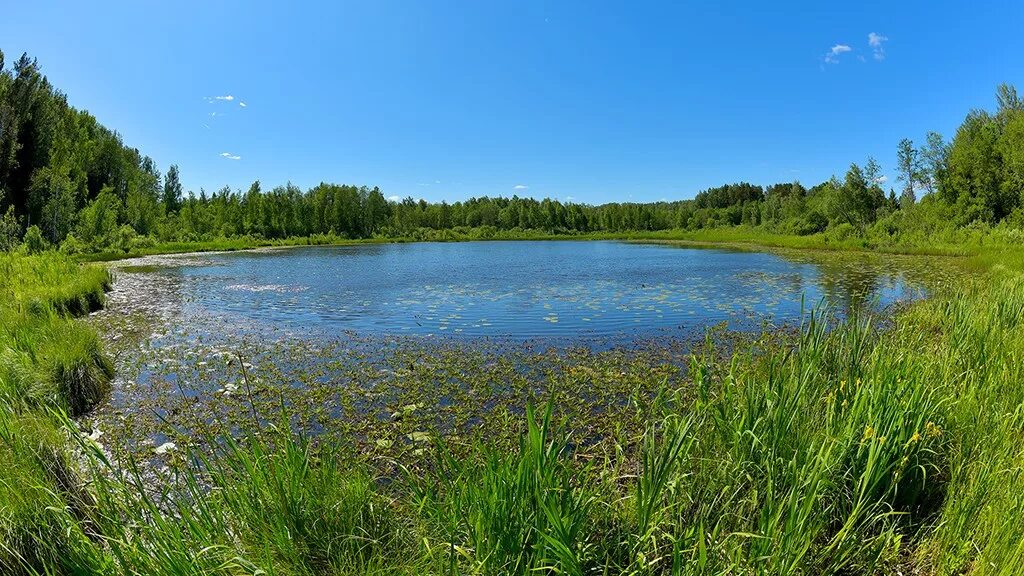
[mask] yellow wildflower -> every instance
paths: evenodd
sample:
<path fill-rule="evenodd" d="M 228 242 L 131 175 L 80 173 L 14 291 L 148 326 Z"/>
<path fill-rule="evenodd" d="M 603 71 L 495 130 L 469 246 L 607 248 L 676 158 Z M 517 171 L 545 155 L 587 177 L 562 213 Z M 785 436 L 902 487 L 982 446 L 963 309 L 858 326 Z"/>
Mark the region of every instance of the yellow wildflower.
<path fill-rule="evenodd" d="M 865 427 L 862 442 L 870 439 L 875 436 L 875 431 L 872 426 L 869 425 Z"/>

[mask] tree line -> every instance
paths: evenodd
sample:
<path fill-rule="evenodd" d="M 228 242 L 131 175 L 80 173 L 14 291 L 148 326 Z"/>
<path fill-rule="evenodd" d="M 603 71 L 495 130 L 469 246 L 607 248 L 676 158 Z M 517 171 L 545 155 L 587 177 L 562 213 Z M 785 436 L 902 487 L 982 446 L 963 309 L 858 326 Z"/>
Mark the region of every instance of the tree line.
<path fill-rule="evenodd" d="M 265 190 L 257 180 L 245 192 L 227 187 L 209 194 L 185 192 L 178 167 L 172 164 L 163 175 L 151 158 L 124 144 L 119 134 L 100 125 L 88 112 L 76 110 L 42 73 L 36 60 L 24 55 L 8 68 L 0 51 L 0 249 L 9 249 L 24 241 L 37 249 L 48 244 L 74 251 L 127 249 L 160 241 L 200 241 L 246 235 L 269 240 L 322 234 L 348 238 L 390 237 L 431 238 L 446 230 L 474 230 L 484 237 L 490 232 L 543 231 L 547 233 L 634 232 L 747 225 L 780 233 L 804 235 L 825 232 L 842 236 L 894 236 L 911 230 L 925 234 L 943 227 L 1001 223 L 1024 228 L 1024 104 L 1011 85 L 997 88 L 996 111 L 972 110 L 949 143 L 936 133 L 928 133 L 920 146 L 905 138 L 897 148 L 900 192 L 885 190 L 881 167 L 870 157 L 863 165 L 852 164 L 844 175 L 808 188 L 795 181 L 764 186 L 743 182 L 701 190 L 692 200 L 592 205 L 550 199 L 483 197 L 450 203 L 412 199 L 390 200 L 376 187 L 322 183 L 305 191 L 290 183 Z"/>

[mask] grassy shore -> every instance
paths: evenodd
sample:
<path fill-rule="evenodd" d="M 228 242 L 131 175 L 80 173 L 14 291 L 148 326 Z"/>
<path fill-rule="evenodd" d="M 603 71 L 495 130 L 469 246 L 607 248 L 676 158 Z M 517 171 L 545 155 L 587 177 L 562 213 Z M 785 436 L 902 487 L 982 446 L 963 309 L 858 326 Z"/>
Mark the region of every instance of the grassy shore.
<path fill-rule="evenodd" d="M 678 243 L 698 246 L 729 247 L 743 249 L 785 248 L 789 249 L 943 256 L 963 256 L 990 255 L 1001 250 L 1012 251 L 1019 244 L 1016 236 L 1010 237 L 997 230 L 975 233 L 966 232 L 946 238 L 864 238 L 856 236 L 840 237 L 827 233 L 799 236 L 776 233 L 759 227 L 737 226 L 694 230 L 673 229 L 656 231 L 561 233 L 538 230 L 499 230 L 479 228 L 456 228 L 409 236 L 386 236 L 358 239 L 329 235 L 272 239 L 244 236 L 185 242 L 161 242 L 152 240 L 126 250 L 109 250 L 79 254 L 75 257 L 81 261 L 108 261 L 152 255 L 195 252 L 230 251 L 260 248 L 322 245 L 337 246 L 384 243 L 490 241 L 555 240 L 611 240 Z"/>
<path fill-rule="evenodd" d="M 1024 278 L 1021 258 L 991 247 L 960 251 L 985 272 L 898 315 L 885 332 L 855 318 L 833 331 L 817 320 L 806 323 L 797 344 L 724 358 L 705 347 L 693 357 L 686 383 L 654 386 L 651 397 L 635 406 L 639 426 L 612 440 L 604 458 L 583 458 L 575 443 L 582 423 L 563 420 L 545 398 L 521 398 L 527 413 L 509 424 L 518 439 L 511 448 L 478 438 L 469 445 L 428 431 L 420 458 L 382 479 L 378 464 L 340 437 L 319 442 L 292 431 L 285 413 L 270 417 L 278 426 L 259 424 L 260 432 L 181 446 L 162 482 L 155 483 L 141 462 L 118 461 L 63 414 L 86 411 L 102 393 L 110 373 L 94 332 L 73 317 L 99 306 L 109 278 L 104 270 L 55 255 L 0 257 L 3 332 L 0 336 L 0 460 L 8 464 L 0 468 L 0 572 L 14 574 L 526 574 L 1018 574 L 1024 562 L 1024 451 L 1019 440 L 1024 426 Z M 770 237 L 742 230 L 644 239 L 823 249 L 824 239 Z"/>

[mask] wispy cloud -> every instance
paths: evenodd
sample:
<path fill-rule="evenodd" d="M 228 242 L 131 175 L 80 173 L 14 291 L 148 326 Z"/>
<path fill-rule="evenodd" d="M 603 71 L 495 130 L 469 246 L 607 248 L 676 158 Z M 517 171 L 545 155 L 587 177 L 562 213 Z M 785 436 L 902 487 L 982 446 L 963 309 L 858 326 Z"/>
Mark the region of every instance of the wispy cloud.
<path fill-rule="evenodd" d="M 529 188 L 529 186 L 521 184 L 518 184 L 514 186 L 513 187 L 514 190 L 525 190 Z"/>
<path fill-rule="evenodd" d="M 214 103 L 220 101 L 227 102 L 231 102 L 235 100 L 235 96 L 228 94 L 227 95 L 215 96 L 208 96 L 203 99 L 209 103 Z"/>
<path fill-rule="evenodd" d="M 575 200 L 575 197 L 571 196 L 566 196 L 565 199 L 567 201 L 571 201 Z"/>
<path fill-rule="evenodd" d="M 241 160 L 241 156 L 237 155 L 234 155 L 228 152 L 223 152 L 219 155 L 222 157 L 231 160 Z"/>
<path fill-rule="evenodd" d="M 878 177 L 874 181 L 879 184 L 883 184 L 888 181 L 888 176 L 883 175 Z"/>
<path fill-rule="evenodd" d="M 824 59 L 825 63 L 834 64 L 838 63 L 841 55 L 852 51 L 851 47 L 844 44 L 835 44 L 825 56 Z"/>
<path fill-rule="evenodd" d="M 239 102 L 239 106 L 243 108 L 247 107 L 247 104 L 245 102 L 241 101 Z"/>
<path fill-rule="evenodd" d="M 387 200 L 394 202 L 398 202 L 402 199 L 397 195 L 387 196 Z"/>
<path fill-rule="evenodd" d="M 888 37 L 875 32 L 868 33 L 868 40 L 869 44 L 872 49 L 874 58 L 876 60 L 885 60 L 885 52 L 883 44 L 888 41 Z"/>

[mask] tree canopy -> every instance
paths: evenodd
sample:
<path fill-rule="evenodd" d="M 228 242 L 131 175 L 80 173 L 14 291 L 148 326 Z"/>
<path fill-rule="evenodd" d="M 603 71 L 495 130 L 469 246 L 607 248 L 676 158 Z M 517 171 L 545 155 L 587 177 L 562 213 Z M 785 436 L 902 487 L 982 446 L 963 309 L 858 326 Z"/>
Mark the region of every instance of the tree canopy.
<path fill-rule="evenodd" d="M 266 189 L 256 181 L 245 191 L 223 188 L 214 192 L 186 192 L 178 165 L 171 165 L 164 176 L 151 158 L 126 145 L 119 134 L 99 124 L 93 116 L 69 105 L 66 96 L 50 84 L 35 59 L 23 55 L 9 67 L 0 52 L 0 249 L 11 249 L 31 230 L 33 241 L 90 249 L 127 248 L 133 243 L 198 240 L 246 235 L 270 239 L 326 234 L 349 238 L 381 236 L 419 238 L 441 231 L 465 228 L 486 231 L 538 230 L 553 233 L 624 232 L 748 225 L 796 235 L 843 229 L 860 235 L 930 222 L 963 226 L 973 223 L 1024 222 L 1024 103 L 1012 86 L 1002 85 L 997 88 L 995 111 L 971 110 L 949 143 L 934 131 L 927 134 L 919 148 L 907 137 L 897 145 L 897 166 L 900 194 L 882 189 L 881 167 L 872 159 L 849 166 L 844 176 L 807 188 L 798 182 L 782 182 L 763 186 L 742 182 L 700 190 L 692 200 L 589 205 L 548 198 L 478 197 L 451 203 L 432 203 L 412 198 L 389 200 L 379 188 L 323 182 L 305 191 L 290 183 Z"/>

